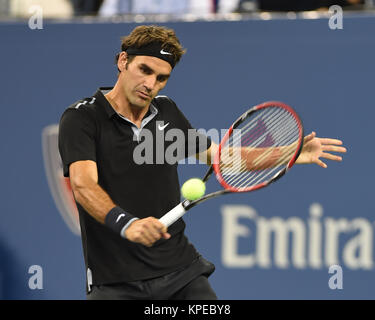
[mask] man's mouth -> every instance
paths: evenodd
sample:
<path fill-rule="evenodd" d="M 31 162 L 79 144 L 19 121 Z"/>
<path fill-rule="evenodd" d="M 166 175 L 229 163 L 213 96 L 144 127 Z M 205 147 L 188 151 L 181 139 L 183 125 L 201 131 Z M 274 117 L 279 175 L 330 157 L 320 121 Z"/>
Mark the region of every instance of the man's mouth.
<path fill-rule="evenodd" d="M 137 91 L 138 95 L 143 99 L 147 100 L 150 99 L 150 95 L 146 93 L 141 91 Z"/>

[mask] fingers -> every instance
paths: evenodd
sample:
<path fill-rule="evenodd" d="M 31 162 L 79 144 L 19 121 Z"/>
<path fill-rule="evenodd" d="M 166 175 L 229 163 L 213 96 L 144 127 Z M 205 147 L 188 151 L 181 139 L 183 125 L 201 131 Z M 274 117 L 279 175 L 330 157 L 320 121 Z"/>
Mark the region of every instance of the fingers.
<path fill-rule="evenodd" d="M 305 145 L 301 155 L 306 157 L 300 157 L 297 159 L 297 163 L 315 163 L 323 168 L 327 168 L 327 165 L 319 158 L 322 158 L 334 161 L 342 161 L 342 157 L 338 155 L 332 154 L 332 152 L 339 153 L 346 153 L 347 149 L 343 146 L 343 142 L 339 139 L 325 138 L 320 138 L 316 137 L 316 133 L 312 131 L 312 133 L 305 137 L 304 140 Z M 308 144 L 306 143 L 311 142 Z"/>
<path fill-rule="evenodd" d="M 322 144 L 329 145 L 342 145 L 343 143 L 342 141 L 338 139 L 326 138 L 319 138 Z"/>
<path fill-rule="evenodd" d="M 318 159 L 314 162 L 317 164 L 321 167 L 323 168 L 327 168 L 327 166 L 324 162 L 319 159 Z"/>
<path fill-rule="evenodd" d="M 308 135 L 304 137 L 304 143 L 306 143 L 312 140 L 313 140 L 316 135 L 316 134 L 314 131 L 312 132 Z"/>
<path fill-rule="evenodd" d="M 323 145 L 322 149 L 324 150 L 322 151 L 338 152 L 342 153 L 346 153 L 347 149 L 344 147 L 335 146 L 331 145 Z"/>
<path fill-rule="evenodd" d="M 145 245 L 145 246 L 150 247 L 157 241 L 162 238 L 168 239 L 172 236 L 167 232 L 167 227 L 164 225 L 157 219 L 153 217 L 148 217 L 148 218 L 137 220 L 132 223 L 126 231 L 126 236 L 128 240 Z"/>
<path fill-rule="evenodd" d="M 324 138 L 326 139 L 322 139 L 325 144 L 322 147 L 322 151 L 326 151 L 321 153 L 320 157 L 322 157 L 329 160 L 336 161 L 342 161 L 342 157 L 340 156 L 329 153 L 328 152 L 346 153 L 347 149 L 346 148 L 341 146 L 336 146 L 342 144 L 342 140 Z M 336 145 L 331 145 L 334 144 Z"/>
<path fill-rule="evenodd" d="M 323 152 L 321 155 L 321 157 L 322 157 L 329 160 L 336 161 L 342 161 L 342 157 L 340 156 L 335 155 L 328 153 Z"/>
<path fill-rule="evenodd" d="M 164 239 L 168 239 L 172 236 L 170 234 L 166 232 L 167 233 L 163 233 L 162 236 Z"/>

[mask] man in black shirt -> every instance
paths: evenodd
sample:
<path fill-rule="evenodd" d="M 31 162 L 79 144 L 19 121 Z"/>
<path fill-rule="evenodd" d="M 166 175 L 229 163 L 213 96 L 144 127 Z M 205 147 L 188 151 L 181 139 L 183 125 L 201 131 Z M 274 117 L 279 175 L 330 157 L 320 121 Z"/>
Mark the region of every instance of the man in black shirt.
<path fill-rule="evenodd" d="M 69 177 L 79 212 L 84 255 L 87 272 L 87 299 L 217 299 L 207 279 L 214 270 L 214 265 L 203 258 L 184 235 L 185 223 L 181 218 L 168 229 L 157 219 L 180 203 L 180 190 L 177 172 L 178 160 L 193 155 L 210 163 L 217 146 L 206 137 L 199 135 L 170 98 L 156 95 L 165 86 L 172 70 L 184 52 L 173 30 L 162 27 L 148 26 L 139 26 L 123 39 L 121 51 L 116 58 L 119 75 L 114 88 L 101 88 L 91 97 L 78 101 L 67 109 L 61 117 L 59 133 L 59 147 L 64 169 L 64 176 Z M 305 138 L 305 147 L 299 158 L 300 163 L 316 163 L 325 167 L 319 156 L 335 160 L 342 158 L 322 152 L 341 150 L 324 148 L 322 141 L 313 133 Z M 163 157 L 173 145 L 177 151 L 177 157 Z M 179 132 L 184 138 L 178 139 Z"/>
<path fill-rule="evenodd" d="M 177 161 L 171 164 L 166 161 L 153 161 L 140 164 L 134 157 L 136 150 L 147 136 L 144 132 L 150 132 L 153 141 L 151 147 L 154 151 L 161 147 L 156 138 L 162 133 L 166 136 L 169 131 L 178 130 L 187 138 L 192 127 L 173 101 L 167 97 L 156 95 L 166 84 L 172 69 L 184 52 L 173 31 L 165 28 L 140 26 L 127 37 L 123 39 L 122 52 L 117 56 L 118 80 L 114 88 L 100 88 L 94 96 L 77 102 L 65 111 L 60 121 L 59 148 L 63 163 L 65 176 L 69 177 L 79 212 L 88 284 L 88 298 L 99 299 L 150 299 L 216 299 L 215 295 L 206 278 L 214 271 L 214 266 L 202 258 L 184 234 L 185 224 L 181 219 L 168 229 L 157 220 L 181 201 L 177 171 Z M 208 138 L 198 149 L 184 142 L 184 157 L 204 151 L 211 146 Z M 174 141 L 165 141 L 162 153 Z"/>

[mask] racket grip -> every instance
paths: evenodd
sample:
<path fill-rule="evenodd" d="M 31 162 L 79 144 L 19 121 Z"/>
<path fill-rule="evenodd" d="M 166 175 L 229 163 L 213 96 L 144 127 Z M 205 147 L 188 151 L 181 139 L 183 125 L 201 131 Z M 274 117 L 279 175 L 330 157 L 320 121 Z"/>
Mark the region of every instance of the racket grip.
<path fill-rule="evenodd" d="M 159 219 L 159 221 L 165 225 L 167 227 L 169 227 L 171 225 L 180 218 L 186 213 L 185 206 L 184 208 L 183 203 L 180 203 Z"/>

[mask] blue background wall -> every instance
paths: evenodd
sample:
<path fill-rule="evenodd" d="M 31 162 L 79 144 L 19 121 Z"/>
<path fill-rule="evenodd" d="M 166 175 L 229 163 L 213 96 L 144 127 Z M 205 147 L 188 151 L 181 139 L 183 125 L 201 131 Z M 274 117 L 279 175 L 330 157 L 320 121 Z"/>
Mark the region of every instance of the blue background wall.
<path fill-rule="evenodd" d="M 196 128 L 227 128 L 233 118 L 251 106 L 267 100 L 280 100 L 294 106 L 303 120 L 306 132 L 314 130 L 322 137 L 339 137 L 349 150 L 342 163 L 328 163 L 328 170 L 315 165 L 297 166 L 284 178 L 270 188 L 245 195 L 231 195 L 207 202 L 191 211 L 186 217 L 188 235 L 197 248 L 218 267 L 210 281 L 221 299 L 371 299 L 375 297 L 373 256 L 374 210 L 371 163 L 375 155 L 373 146 L 374 88 L 375 18 L 348 17 L 344 18 L 344 30 L 329 30 L 327 19 L 309 20 L 287 20 L 227 22 L 167 23 L 173 28 L 188 51 L 175 71 L 163 93 L 172 97 Z M 120 45 L 120 37 L 127 34 L 134 28 L 135 24 L 54 24 L 45 22 L 43 30 L 30 30 L 26 24 L 0 24 L 0 60 L 1 108 L 0 127 L 2 182 L 0 188 L 0 299 L 84 299 L 85 275 L 80 238 L 68 229 L 57 209 L 48 186 L 42 155 L 41 136 L 44 127 L 58 122 L 62 111 L 75 100 L 92 95 L 97 87 L 115 84 L 116 74 L 113 58 Z M 289 250 L 287 267 L 280 267 L 275 259 L 275 244 L 270 247 L 270 266 L 235 266 L 224 263 L 223 232 L 224 207 L 242 205 L 248 210 L 255 209 L 259 218 L 279 217 L 285 221 L 296 216 L 306 229 L 305 267 L 297 267 Z M 328 285 L 330 260 L 325 257 L 333 230 L 328 227 L 343 222 L 346 218 L 347 230 L 338 236 L 337 264 L 343 266 L 343 290 L 331 290 Z M 317 223 L 322 227 L 321 265 L 316 268 L 309 262 L 310 206 L 318 203 L 323 211 Z M 258 219 L 241 218 L 236 222 L 250 232 L 238 237 L 237 255 L 244 256 L 256 252 L 260 235 Z M 43 290 L 29 290 L 30 265 L 40 265 L 43 269 Z M 180 165 L 181 182 L 192 176 L 201 176 L 205 170 L 204 165 Z M 367 248 L 371 264 L 354 267 L 347 261 L 360 261 Z M 359 247 L 354 258 L 344 258 L 349 246 Z M 208 188 L 217 188 L 212 181 Z"/>

